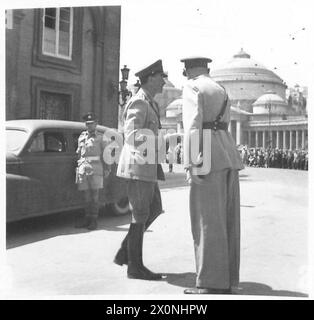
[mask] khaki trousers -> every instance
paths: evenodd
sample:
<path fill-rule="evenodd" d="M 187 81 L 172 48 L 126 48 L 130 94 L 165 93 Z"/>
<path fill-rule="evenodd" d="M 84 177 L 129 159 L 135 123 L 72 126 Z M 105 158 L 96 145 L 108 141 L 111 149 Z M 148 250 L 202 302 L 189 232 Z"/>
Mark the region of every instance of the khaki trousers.
<path fill-rule="evenodd" d="M 240 203 L 239 180 L 238 170 L 228 170 L 210 173 L 203 181 L 197 183 L 192 181 L 190 192 L 190 208 L 191 226 L 194 243 L 196 267 L 196 287 L 227 289 L 232 286 L 237 286 L 239 282 L 240 248 Z"/>

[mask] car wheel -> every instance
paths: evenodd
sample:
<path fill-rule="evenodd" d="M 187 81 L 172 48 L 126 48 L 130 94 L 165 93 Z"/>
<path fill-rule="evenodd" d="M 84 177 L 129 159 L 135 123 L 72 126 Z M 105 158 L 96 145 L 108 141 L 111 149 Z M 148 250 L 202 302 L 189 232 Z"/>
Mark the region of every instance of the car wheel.
<path fill-rule="evenodd" d="M 124 215 L 130 212 L 130 208 L 128 198 L 126 198 L 128 197 L 124 198 L 115 203 L 113 203 L 112 207 L 115 214 L 118 215 Z"/>

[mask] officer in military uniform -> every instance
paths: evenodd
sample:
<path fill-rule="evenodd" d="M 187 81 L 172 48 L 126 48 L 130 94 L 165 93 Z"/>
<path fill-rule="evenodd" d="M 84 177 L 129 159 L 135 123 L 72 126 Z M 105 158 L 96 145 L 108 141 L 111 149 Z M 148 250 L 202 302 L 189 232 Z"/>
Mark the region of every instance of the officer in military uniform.
<path fill-rule="evenodd" d="M 110 166 L 106 165 L 103 160 L 103 151 L 106 145 L 110 141 L 106 141 L 101 133 L 97 131 L 97 119 L 94 113 L 90 112 L 83 117 L 84 118 L 87 130 L 82 132 L 78 139 L 78 144 L 77 153 L 79 157 L 77 171 L 77 176 L 76 181 L 78 185 L 78 190 L 84 191 L 85 199 L 85 214 L 84 219 L 76 224 L 76 228 L 86 228 L 90 230 L 95 230 L 97 227 L 97 220 L 99 208 L 99 189 L 103 189 L 103 181 L 104 177 L 108 176 L 110 171 Z"/>
<path fill-rule="evenodd" d="M 161 167 L 158 163 L 158 129 L 161 128 L 158 104 L 154 100 L 155 95 L 162 92 L 162 89 L 165 83 L 164 79 L 165 75 L 163 69 L 161 59 L 134 74 L 140 79 L 141 87 L 137 93 L 129 100 L 124 112 L 124 145 L 121 153 L 117 170 L 117 176 L 128 180 L 128 196 L 132 212 L 132 219 L 127 236 L 122 242 L 121 247 L 115 257 L 114 262 L 120 265 L 124 264 L 128 264 L 127 273 L 128 278 L 150 280 L 158 280 L 162 278 L 161 274 L 154 273 L 144 266 L 142 258 L 143 242 L 143 235 L 146 228 L 155 220 L 157 216 L 163 212 L 159 188 L 157 178 L 164 179 Z M 141 146 L 145 139 L 152 140 L 156 143 L 151 144 L 147 143 L 147 148 L 141 153 Z M 146 161 L 150 154 L 154 156 L 153 161 Z M 148 129 L 149 129 L 152 135 L 148 138 Z"/>
<path fill-rule="evenodd" d="M 228 130 L 228 124 L 230 120 L 230 103 L 224 88 L 210 78 L 208 65 L 212 60 L 205 57 L 190 57 L 181 60 L 185 65 L 184 74 L 189 78 L 183 90 L 184 157 L 184 165 L 188 181 L 190 185 L 190 209 L 191 227 L 194 243 L 196 267 L 196 287 L 184 290 L 184 294 L 222 294 L 231 293 L 231 286 L 238 286 L 239 278 L 240 238 L 240 204 L 238 171 L 244 168 L 237 148 Z M 199 152 L 192 157 L 192 150 L 196 147 Z M 195 141 L 192 137 L 198 137 Z"/>

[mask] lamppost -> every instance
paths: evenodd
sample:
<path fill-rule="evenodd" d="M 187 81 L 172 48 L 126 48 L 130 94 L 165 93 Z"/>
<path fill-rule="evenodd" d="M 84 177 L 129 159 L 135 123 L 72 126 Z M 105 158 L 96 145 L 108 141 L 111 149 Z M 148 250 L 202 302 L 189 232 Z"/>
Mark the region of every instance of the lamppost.
<path fill-rule="evenodd" d="M 127 82 L 129 75 L 130 68 L 129 70 L 125 64 L 124 67 L 121 69 L 122 79 L 119 83 L 120 84 L 119 99 L 119 104 L 122 108 L 126 103 L 129 96 L 129 99 L 132 95 L 132 94 L 127 88 Z"/>
<path fill-rule="evenodd" d="M 269 97 L 269 99 L 265 104 L 265 108 L 268 109 L 268 146 L 270 149 L 272 144 L 271 127 L 271 100 Z"/>

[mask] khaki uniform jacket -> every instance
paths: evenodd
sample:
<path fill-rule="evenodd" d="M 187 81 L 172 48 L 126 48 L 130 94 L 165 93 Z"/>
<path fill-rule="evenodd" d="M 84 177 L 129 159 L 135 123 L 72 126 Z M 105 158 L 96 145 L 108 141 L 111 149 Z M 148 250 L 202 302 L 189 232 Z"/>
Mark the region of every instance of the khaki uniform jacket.
<path fill-rule="evenodd" d="M 184 138 L 184 166 L 188 167 L 193 165 L 189 151 L 190 144 L 189 139 L 194 129 L 199 129 L 202 133 L 202 126 L 204 122 L 211 122 L 215 120 L 222 108 L 226 95 L 225 91 L 220 85 L 215 82 L 207 75 L 202 75 L 189 80 L 185 86 L 183 92 L 183 121 L 185 137 Z M 203 151 L 208 153 L 203 155 L 203 166 L 209 169 L 205 172 L 217 172 L 228 168 L 240 170 L 244 168 L 238 151 L 231 135 L 228 131 L 220 130 L 211 130 L 209 140 L 203 142 L 212 145 Z M 228 102 L 222 121 L 230 123 L 230 102 Z"/>
<path fill-rule="evenodd" d="M 117 171 L 117 176 L 124 178 L 146 181 L 157 181 L 157 169 L 158 145 L 157 141 L 158 137 L 159 121 L 159 111 L 157 103 L 141 88 L 129 101 L 126 107 L 124 115 L 124 145 L 120 155 Z M 149 136 L 148 140 L 152 140 L 152 144 L 148 144 L 145 135 L 150 133 L 144 129 L 149 129 L 154 134 Z M 144 156 L 147 150 L 147 155 L 150 159 L 149 163 L 145 163 L 146 157 Z"/>
<path fill-rule="evenodd" d="M 109 142 L 109 141 L 103 139 L 103 135 L 96 131 L 95 135 L 89 136 L 87 131 L 83 131 L 80 135 L 78 139 L 78 147 L 76 152 L 79 156 L 78 164 L 79 174 L 84 175 L 84 174 L 91 175 L 91 174 L 96 175 L 103 176 L 104 165 L 103 156 L 103 151 L 106 146 Z"/>

